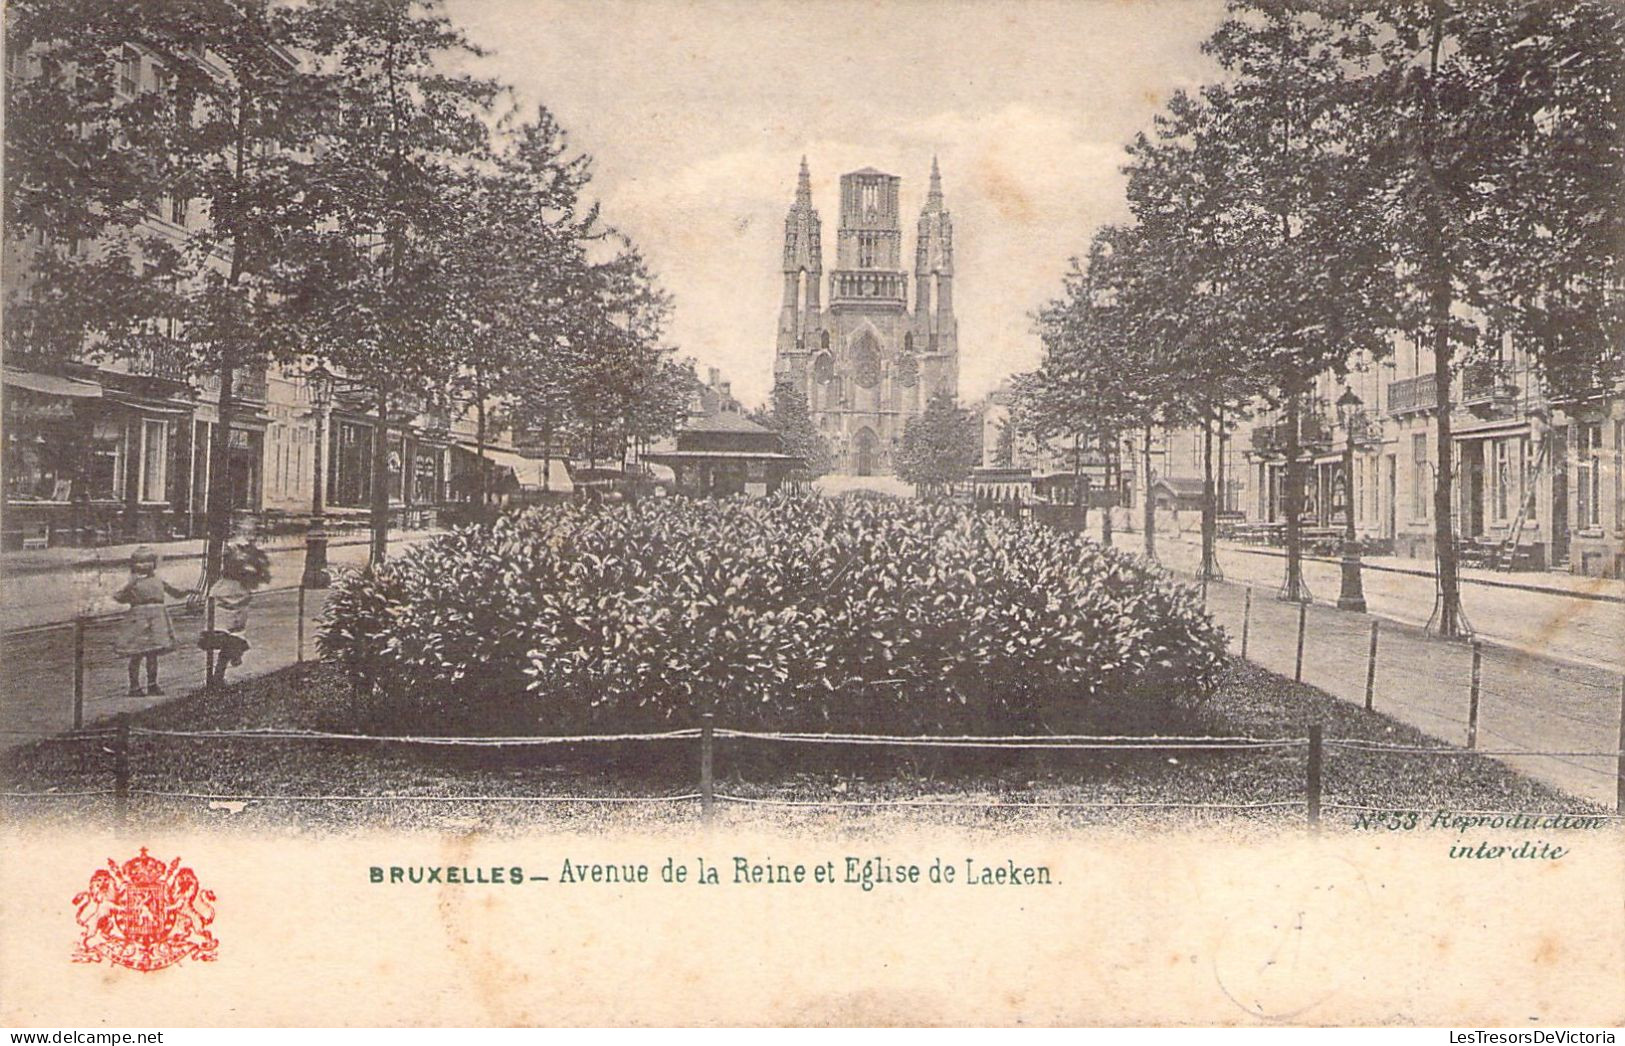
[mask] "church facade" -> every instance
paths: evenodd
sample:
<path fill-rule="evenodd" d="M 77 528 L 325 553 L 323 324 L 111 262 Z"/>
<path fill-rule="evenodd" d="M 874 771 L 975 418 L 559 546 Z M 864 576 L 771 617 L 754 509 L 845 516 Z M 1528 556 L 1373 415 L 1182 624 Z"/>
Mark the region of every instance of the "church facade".
<path fill-rule="evenodd" d="M 903 236 L 899 203 L 900 178 L 869 168 L 842 175 L 836 249 L 825 304 L 820 215 L 813 206 L 809 170 L 803 158 L 795 199 L 786 219 L 783 259 L 784 293 L 777 334 L 775 379 L 787 378 L 805 392 L 813 423 L 829 443 L 837 472 L 859 475 L 889 475 L 908 419 L 920 413 L 939 391 L 957 397 L 958 371 L 957 327 L 953 309 L 953 251 L 951 218 L 944 206 L 939 170 L 933 159 L 927 198 L 916 225 L 913 306 L 909 300 L 909 272 L 903 268 Z"/>

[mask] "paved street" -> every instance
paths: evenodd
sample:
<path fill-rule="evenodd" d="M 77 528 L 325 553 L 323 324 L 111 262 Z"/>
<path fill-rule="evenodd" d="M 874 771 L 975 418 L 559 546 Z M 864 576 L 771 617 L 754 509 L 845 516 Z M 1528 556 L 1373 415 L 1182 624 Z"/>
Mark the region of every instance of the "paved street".
<path fill-rule="evenodd" d="M 1625 604 L 1606 600 L 1575 598 L 1552 591 L 1535 592 L 1502 586 L 1521 583 L 1572 588 L 1593 594 L 1612 595 L 1625 590 L 1619 581 L 1544 574 L 1494 574 L 1475 570 L 1471 575 L 1483 575 L 1490 584 L 1464 583 L 1462 597 L 1467 618 L 1480 638 L 1521 652 L 1616 671 L 1625 670 L 1625 650 L 1621 649 L 1620 636 L 1625 634 Z M 1379 617 L 1424 627 L 1433 609 L 1434 579 L 1368 568 L 1362 574 L 1369 612 Z M 1282 550 L 1221 543 L 1218 564 L 1227 580 L 1256 585 L 1262 594 L 1275 595 L 1285 574 Z M 1200 545 L 1193 535 L 1157 534 L 1157 557 L 1172 569 L 1194 574 L 1200 562 Z M 1334 605 L 1340 586 L 1340 566 L 1335 563 L 1305 560 L 1304 572 L 1315 603 Z M 1113 545 L 1136 553 L 1143 549 L 1143 536 L 1138 532 L 1127 533 L 1116 531 Z"/>

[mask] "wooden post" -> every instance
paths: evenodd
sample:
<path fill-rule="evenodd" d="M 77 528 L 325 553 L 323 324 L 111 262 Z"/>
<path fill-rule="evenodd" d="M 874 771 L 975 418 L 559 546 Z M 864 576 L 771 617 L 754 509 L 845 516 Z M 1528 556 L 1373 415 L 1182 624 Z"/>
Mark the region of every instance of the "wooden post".
<path fill-rule="evenodd" d="M 1244 660 L 1247 656 L 1249 632 L 1251 597 L 1252 589 L 1249 584 L 1245 589 L 1240 655 Z"/>
<path fill-rule="evenodd" d="M 700 737 L 701 741 L 700 783 L 702 815 L 707 821 L 711 818 L 715 802 L 713 765 L 714 745 L 714 713 L 706 712 L 701 715 Z"/>
<path fill-rule="evenodd" d="M 305 627 L 306 599 L 306 590 L 302 578 L 297 591 L 296 658 L 296 663 L 302 664 L 303 660 Z"/>
<path fill-rule="evenodd" d="M 114 799 L 116 824 L 121 828 L 127 823 L 130 776 L 129 741 L 129 722 L 127 713 L 120 713 L 116 718 L 115 724 L 116 730 L 114 742 Z"/>
<path fill-rule="evenodd" d="M 85 666 L 86 620 L 82 615 L 75 618 L 73 631 L 74 663 L 73 729 L 78 730 L 83 728 Z"/>
<path fill-rule="evenodd" d="M 1303 656 L 1306 625 L 1306 602 L 1299 602 L 1299 608 L 1294 682 L 1302 683 Z"/>
<path fill-rule="evenodd" d="M 1472 640 L 1472 650 L 1470 696 L 1467 742 L 1468 749 L 1476 748 L 1480 700 L 1481 660 L 1481 646 L 1479 640 Z"/>
<path fill-rule="evenodd" d="M 1321 812 L 1323 737 L 1323 726 L 1317 723 L 1310 726 L 1308 736 L 1307 781 L 1307 809 L 1309 825 L 1318 829 Z"/>
<path fill-rule="evenodd" d="M 1617 779 L 1616 812 L 1625 814 L 1625 675 L 1622 675 L 1620 691 L 1620 710 L 1619 754 L 1617 758 Z"/>
<path fill-rule="evenodd" d="M 1367 674 L 1365 694 L 1365 710 L 1370 711 L 1374 710 L 1374 685 L 1378 644 L 1379 622 L 1374 619 L 1371 623 Z"/>
<path fill-rule="evenodd" d="M 215 620 L 215 600 L 213 596 L 209 596 L 206 600 L 205 631 L 209 644 L 206 648 L 205 655 L 205 664 L 206 670 L 205 689 L 212 689 L 215 684 L 215 665 L 217 655 L 213 645 L 213 635 Z"/>

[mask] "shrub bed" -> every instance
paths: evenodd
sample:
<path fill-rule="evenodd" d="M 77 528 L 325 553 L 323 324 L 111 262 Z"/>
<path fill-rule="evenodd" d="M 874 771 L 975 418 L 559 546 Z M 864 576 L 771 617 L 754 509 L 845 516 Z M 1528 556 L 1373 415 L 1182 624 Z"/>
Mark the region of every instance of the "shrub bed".
<path fill-rule="evenodd" d="M 1113 723 L 1140 706 L 1201 697 L 1211 686 L 1223 658 L 1224 638 L 1191 590 L 1154 567 L 1071 534 L 957 507 L 902 501 L 785 496 L 708 502 L 666 498 L 594 509 L 572 505 L 538 508 L 413 547 L 377 571 L 343 579 L 330 598 L 319 639 L 323 656 L 340 664 L 393 723 L 434 724 L 441 730 L 568 732 L 575 729 L 692 725 L 697 711 L 714 710 L 721 725 L 778 729 L 929 730 L 1038 728 L 1061 706 Z"/>

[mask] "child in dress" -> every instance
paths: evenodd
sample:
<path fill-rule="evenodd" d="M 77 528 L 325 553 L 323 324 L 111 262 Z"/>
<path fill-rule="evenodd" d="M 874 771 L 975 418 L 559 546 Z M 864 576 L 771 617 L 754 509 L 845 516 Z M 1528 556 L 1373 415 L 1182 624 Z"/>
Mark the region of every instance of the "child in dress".
<path fill-rule="evenodd" d="M 140 664 L 145 659 L 147 685 L 145 694 L 160 695 L 164 693 L 158 682 L 158 655 L 175 650 L 175 634 L 165 603 L 166 596 L 185 598 L 190 592 L 171 585 L 156 575 L 158 558 L 153 549 L 142 546 L 131 555 L 131 579 L 112 599 L 129 606 L 114 644 L 116 653 L 128 658 L 129 696 L 141 696 Z"/>
<path fill-rule="evenodd" d="M 243 654 L 251 647 L 245 637 L 247 613 L 253 590 L 269 582 L 270 577 L 268 557 L 256 547 L 245 544 L 231 547 L 225 551 L 220 578 L 209 588 L 209 598 L 213 599 L 214 613 L 213 627 L 205 631 L 198 642 L 202 649 L 216 651 L 211 685 L 223 685 L 227 667 L 241 666 Z"/>

